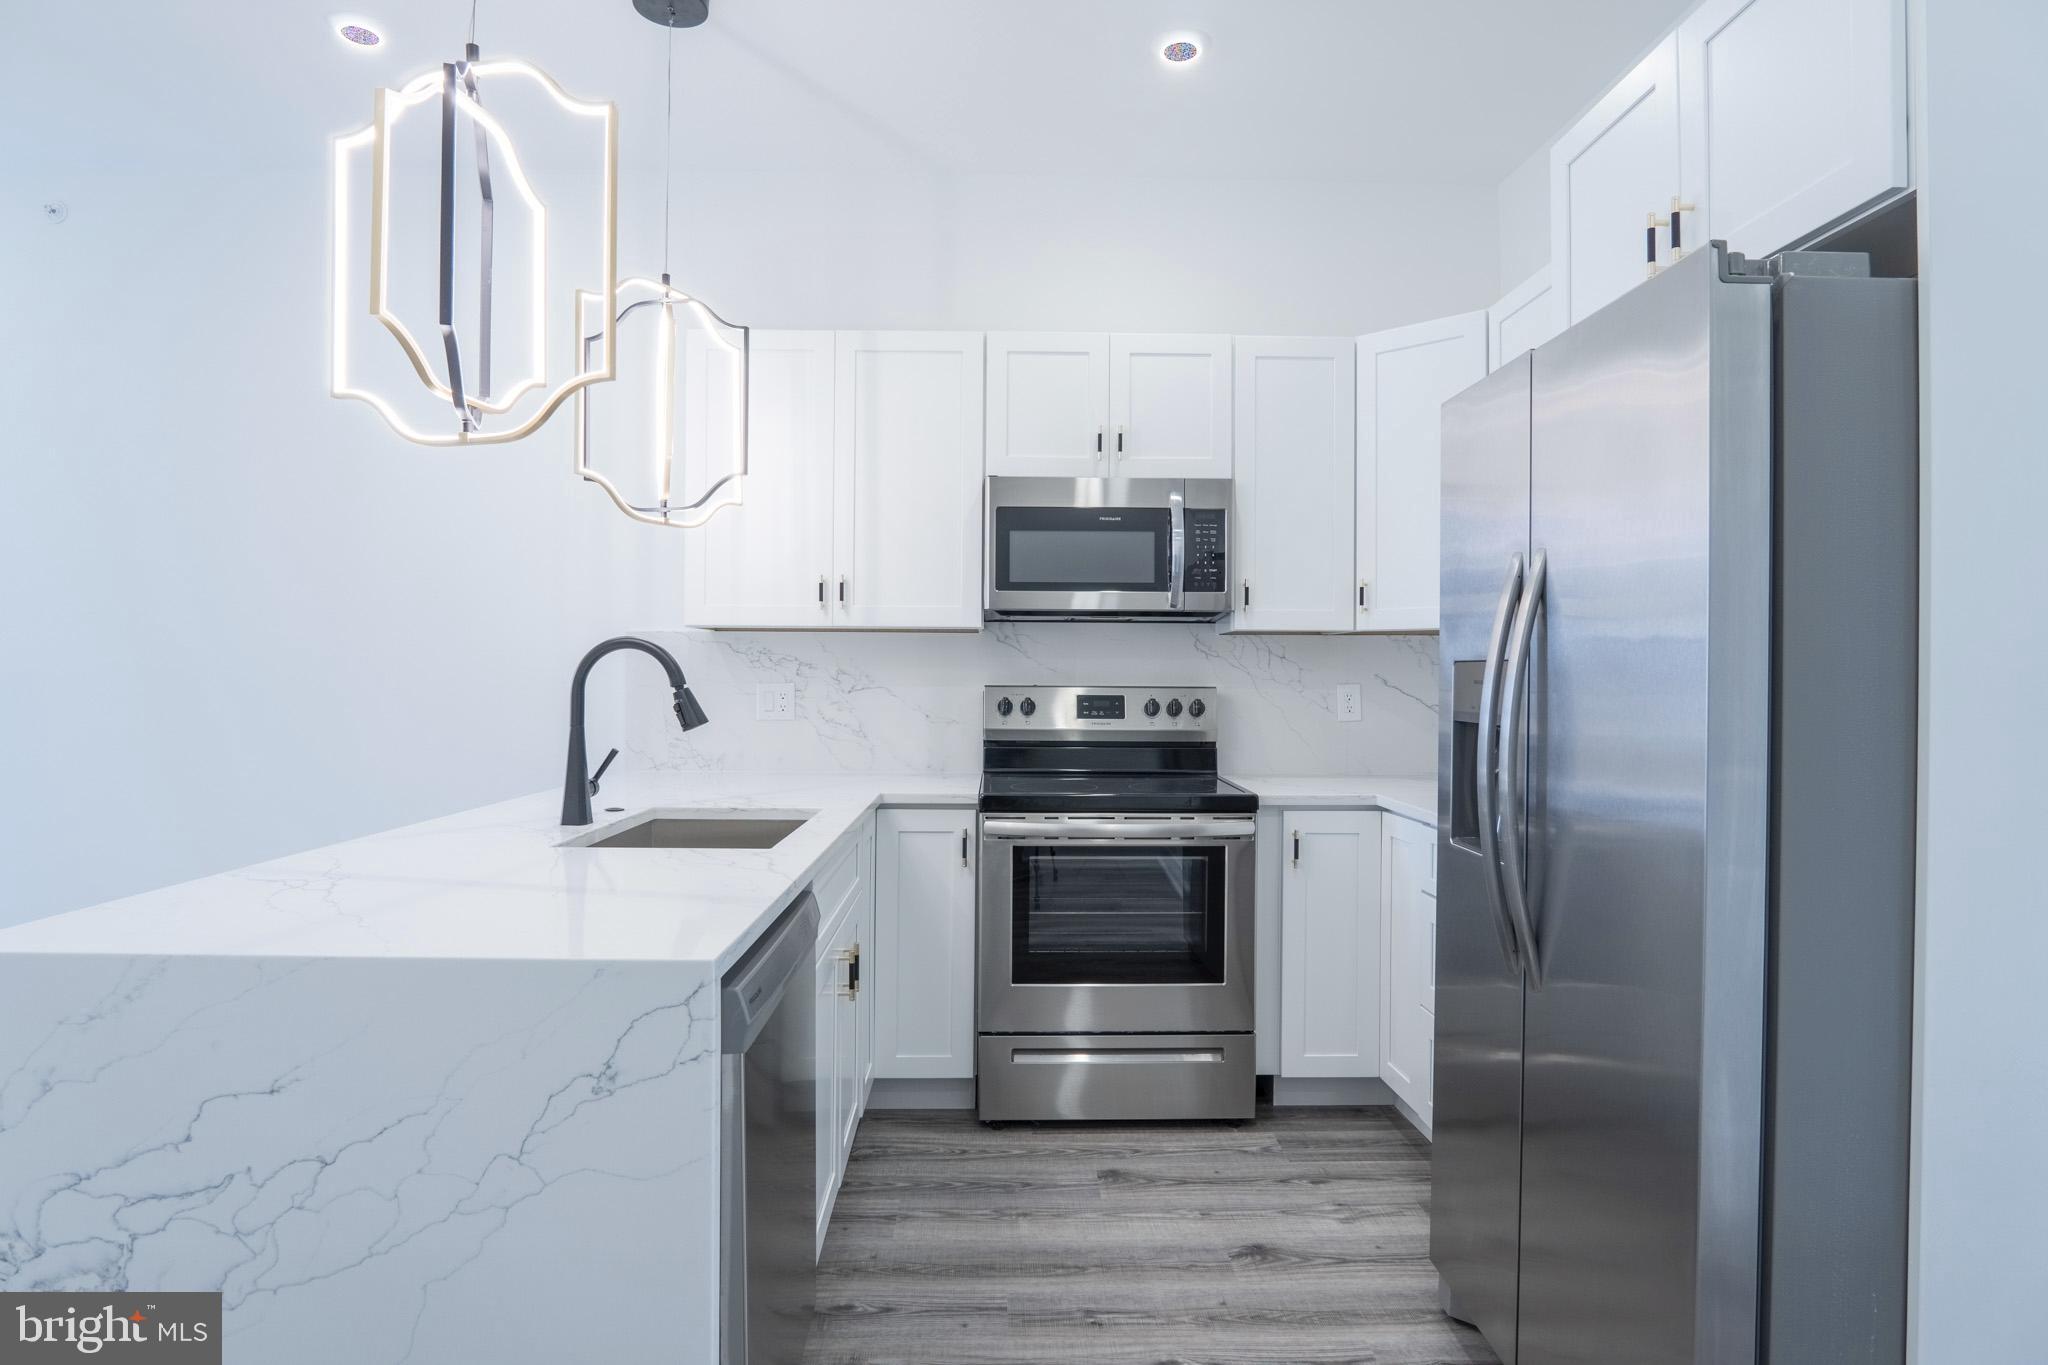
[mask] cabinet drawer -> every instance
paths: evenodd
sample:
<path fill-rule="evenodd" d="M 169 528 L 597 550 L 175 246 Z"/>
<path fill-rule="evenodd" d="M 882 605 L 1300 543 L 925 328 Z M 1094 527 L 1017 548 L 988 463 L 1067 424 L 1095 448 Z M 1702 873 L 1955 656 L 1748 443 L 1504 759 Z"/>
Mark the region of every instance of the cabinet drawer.
<path fill-rule="evenodd" d="M 820 871 L 814 876 L 812 884 L 821 912 L 821 932 L 829 927 L 858 892 L 861 879 L 861 837 L 857 834 L 851 834 L 829 853 Z"/>

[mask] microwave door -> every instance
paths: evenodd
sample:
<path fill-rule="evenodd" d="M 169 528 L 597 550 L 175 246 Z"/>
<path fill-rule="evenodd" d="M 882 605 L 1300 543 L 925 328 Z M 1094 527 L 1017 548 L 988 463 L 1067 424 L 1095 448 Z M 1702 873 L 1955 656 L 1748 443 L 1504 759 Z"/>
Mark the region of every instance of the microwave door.
<path fill-rule="evenodd" d="M 1174 515 L 1165 508 L 995 508 L 995 593 L 999 596 L 1027 595 L 1045 602 L 1018 602 L 1019 608 L 1075 606 L 1082 596 L 1136 596 L 1153 609 L 1164 606 L 1174 578 Z"/>

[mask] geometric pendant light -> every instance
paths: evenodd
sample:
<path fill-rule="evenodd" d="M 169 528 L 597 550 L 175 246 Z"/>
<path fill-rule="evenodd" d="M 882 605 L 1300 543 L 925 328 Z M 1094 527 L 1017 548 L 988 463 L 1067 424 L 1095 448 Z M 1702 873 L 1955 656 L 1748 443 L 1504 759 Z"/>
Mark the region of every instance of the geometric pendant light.
<path fill-rule="evenodd" d="M 685 529 L 701 526 L 721 509 L 741 503 L 748 469 L 750 329 L 728 321 L 703 302 L 673 284 L 668 267 L 672 181 L 674 30 L 703 23 L 709 0 L 633 0 L 638 12 L 667 29 L 669 86 L 663 221 L 663 269 L 658 280 L 640 276 L 621 281 L 611 306 L 587 293 L 578 296 L 580 358 L 593 366 L 606 336 L 616 334 L 631 363 L 602 391 L 578 391 L 575 456 L 577 475 L 600 486 L 622 512 L 642 523 Z M 597 414 L 617 428 L 600 434 L 592 429 Z"/>
<path fill-rule="evenodd" d="M 474 37 L 461 57 L 393 89 L 377 89 L 371 123 L 334 141 L 331 313 L 331 393 L 369 403 L 403 438 L 429 446 L 503 444 L 531 434 L 569 398 L 615 373 L 614 336 L 608 325 L 586 346 L 583 299 L 602 299 L 604 317 L 617 313 L 616 216 L 618 121 L 615 104 L 576 99 L 530 62 L 482 58 Z M 550 149 L 572 145 L 584 182 L 570 199 L 543 200 L 504 116 L 510 110 L 559 125 L 545 129 Z"/>

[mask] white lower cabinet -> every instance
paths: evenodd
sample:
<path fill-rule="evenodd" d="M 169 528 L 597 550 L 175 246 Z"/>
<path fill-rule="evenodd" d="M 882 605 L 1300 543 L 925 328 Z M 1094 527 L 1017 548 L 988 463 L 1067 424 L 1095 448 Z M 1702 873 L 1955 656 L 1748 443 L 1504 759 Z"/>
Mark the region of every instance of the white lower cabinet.
<path fill-rule="evenodd" d="M 874 983 L 877 1014 L 877 1076 L 891 1079 L 972 1079 L 975 1073 L 976 872 L 972 809 L 884 809 L 878 817 Z"/>
<path fill-rule="evenodd" d="M 812 885 L 820 894 L 821 925 L 814 970 L 816 997 L 816 1248 L 820 1253 L 874 1073 L 876 993 L 865 979 L 876 933 L 873 888 L 874 825 L 865 821 L 858 833 L 842 843 L 828 858 Z"/>
<path fill-rule="evenodd" d="M 1281 819 L 1281 1023 L 1280 1074 L 1285 1077 L 1372 1077 L 1379 1072 L 1381 1008 L 1381 815 L 1375 811 L 1283 811 Z"/>
<path fill-rule="evenodd" d="M 1435 876 L 1436 832 L 1431 826 L 1391 815 L 1384 818 L 1381 834 L 1382 957 L 1385 964 L 1385 987 L 1381 994 L 1380 1075 L 1422 1122 L 1426 1134 L 1432 1119 L 1434 1040 L 1436 893 Z"/>

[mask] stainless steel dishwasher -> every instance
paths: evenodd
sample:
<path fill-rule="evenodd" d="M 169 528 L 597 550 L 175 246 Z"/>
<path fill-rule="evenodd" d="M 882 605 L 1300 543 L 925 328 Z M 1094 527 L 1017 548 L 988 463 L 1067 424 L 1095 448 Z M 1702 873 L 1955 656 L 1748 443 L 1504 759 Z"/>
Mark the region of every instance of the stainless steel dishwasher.
<path fill-rule="evenodd" d="M 808 886 L 795 903 L 723 978 L 721 1009 L 721 1354 L 724 1365 L 774 1365 L 801 1360 L 810 1327 L 815 1279 L 814 1232 L 816 1205 L 816 1003 L 811 985 L 820 913 Z"/>

